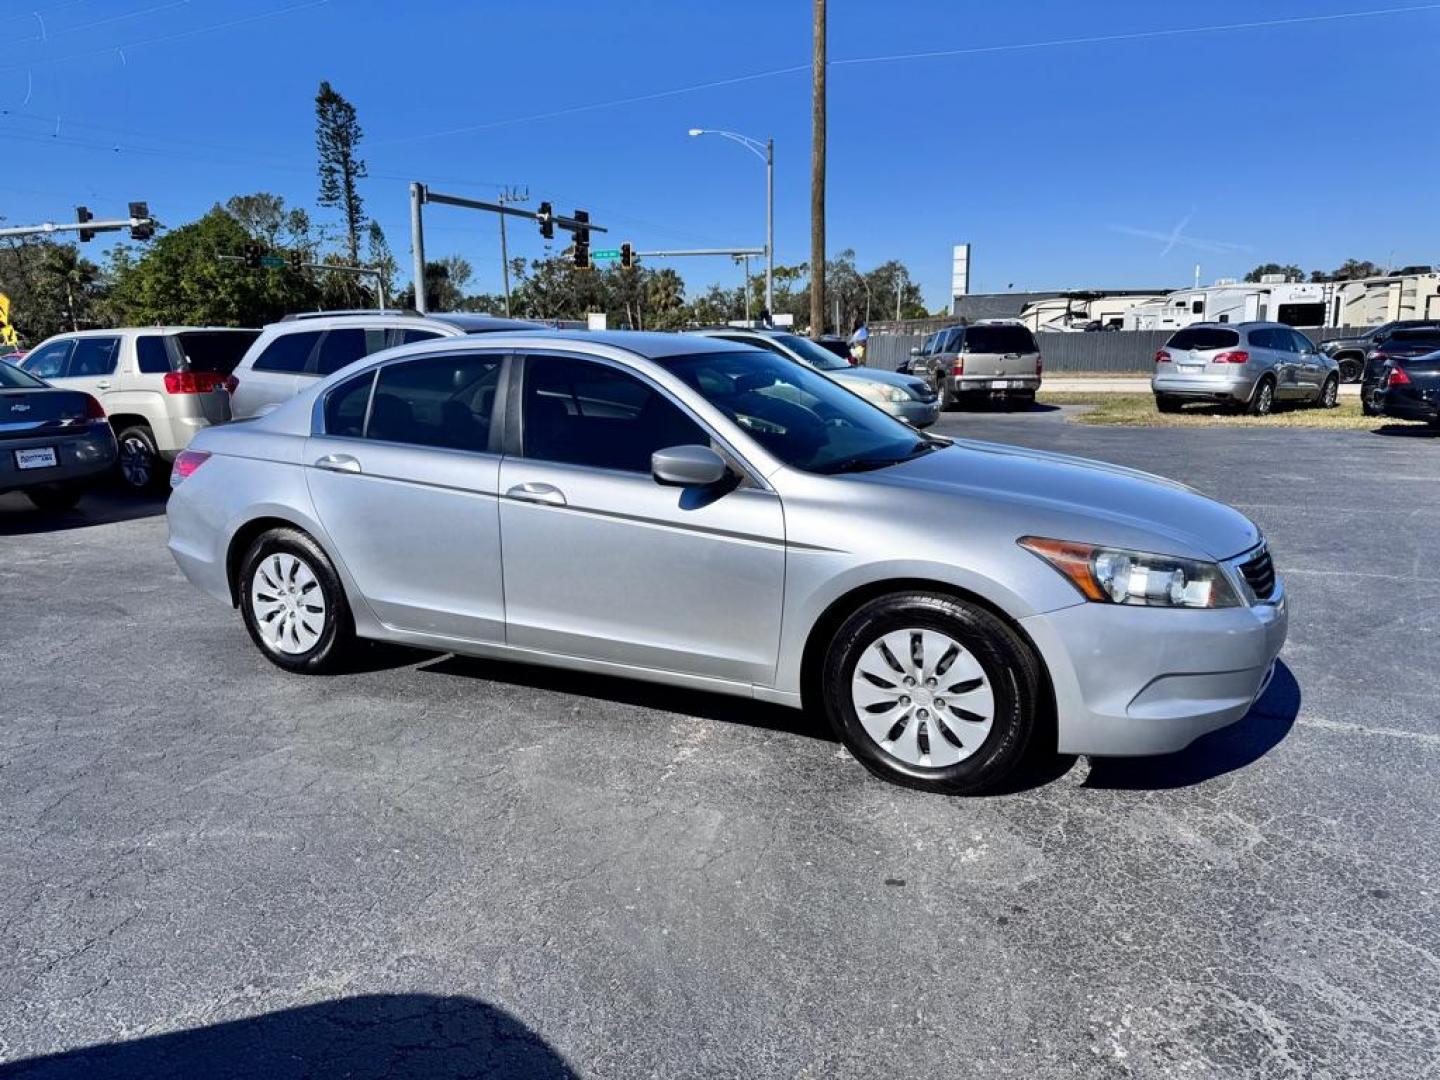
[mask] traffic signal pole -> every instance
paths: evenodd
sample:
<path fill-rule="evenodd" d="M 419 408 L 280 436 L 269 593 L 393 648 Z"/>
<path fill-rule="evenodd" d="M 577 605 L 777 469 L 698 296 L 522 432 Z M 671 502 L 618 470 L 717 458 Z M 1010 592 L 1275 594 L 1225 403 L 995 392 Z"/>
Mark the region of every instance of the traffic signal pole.
<path fill-rule="evenodd" d="M 411 182 L 410 187 L 413 270 L 416 296 L 416 309 L 422 313 L 426 311 L 424 296 L 424 269 L 423 206 L 428 203 L 482 211 L 535 221 L 541 225 L 542 235 L 550 236 L 557 225 L 575 235 L 577 248 L 583 246 L 588 252 L 588 233 L 593 232 L 608 232 L 607 228 L 590 222 L 585 211 L 576 211 L 576 216 L 570 217 L 552 213 L 548 202 L 541 203 L 538 211 L 523 210 L 503 202 L 496 203 L 437 192 L 420 182 Z"/>
<path fill-rule="evenodd" d="M 80 233 L 80 240 L 89 240 L 94 233 L 130 230 L 133 239 L 148 239 L 153 233 L 155 222 L 148 212 L 126 218 L 100 221 L 89 217 L 88 212 L 83 208 L 77 208 L 79 219 L 75 222 L 45 222 L 37 225 L 0 228 L 0 237 L 21 237 L 69 232 Z M 139 208 L 145 204 L 133 204 Z"/>

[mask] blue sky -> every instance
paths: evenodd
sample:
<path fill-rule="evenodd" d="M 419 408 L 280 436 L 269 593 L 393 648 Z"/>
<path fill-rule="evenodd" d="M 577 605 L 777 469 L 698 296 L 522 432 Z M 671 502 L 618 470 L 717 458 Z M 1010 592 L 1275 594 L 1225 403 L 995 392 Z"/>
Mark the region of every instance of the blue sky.
<path fill-rule="evenodd" d="M 808 259 L 810 5 L 806 0 L 448 3 L 438 0 L 32 0 L 0 4 L 0 154 L 0 213 L 14 224 L 70 216 L 76 202 L 119 217 L 128 199 L 145 198 L 166 222 L 181 223 L 234 193 L 270 189 L 307 208 L 314 206 L 313 93 L 327 78 L 358 107 L 371 175 L 362 192 L 402 262 L 408 259 L 407 179 L 487 199 L 503 184 L 520 184 L 565 211 L 584 206 L 612 232 L 595 246 L 700 247 L 763 244 L 764 170 L 760 162 L 724 139 L 686 137 L 692 125 L 776 138 L 778 262 Z M 1440 4 L 1377 0 L 1221 0 L 1204 4 L 830 0 L 831 62 L 919 52 L 1031 46 L 889 62 L 835 63 L 829 75 L 829 251 L 854 248 L 861 269 L 896 256 L 911 266 L 933 308 L 947 300 L 952 243 L 972 242 L 974 291 L 1069 286 L 1175 286 L 1189 283 L 1197 260 L 1207 281 L 1271 260 L 1330 268 L 1347 257 L 1440 265 L 1440 216 L 1434 211 L 1440 151 L 1428 89 L 1440 57 Z M 428 253 L 467 256 L 483 289 L 499 289 L 498 235 L 494 217 L 435 207 L 427 224 Z M 1406 13 L 1063 45 L 1036 43 L 1400 8 Z M 740 276 L 724 259 L 677 262 L 692 290 Z M 542 255 L 539 234 L 528 224 L 511 230 L 512 254 Z M 800 70 L 674 94 L 664 92 L 785 68 Z M 1175 245 L 1139 233 L 1167 234 L 1185 224 Z M 629 104 L 548 114 L 633 97 Z"/>

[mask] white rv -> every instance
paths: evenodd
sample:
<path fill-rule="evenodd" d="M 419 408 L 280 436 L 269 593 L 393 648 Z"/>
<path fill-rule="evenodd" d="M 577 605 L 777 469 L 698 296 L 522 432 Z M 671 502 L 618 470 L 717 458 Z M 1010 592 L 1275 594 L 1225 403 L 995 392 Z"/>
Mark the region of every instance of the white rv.
<path fill-rule="evenodd" d="M 1230 279 L 1221 279 L 1211 286 L 1178 290 L 1156 300 L 1133 308 L 1125 317 L 1125 330 L 1172 330 L 1198 322 L 1234 323 L 1256 321 L 1273 321 L 1296 327 L 1319 327 L 1325 325 L 1331 284 L 1270 281 L 1243 283 Z"/>

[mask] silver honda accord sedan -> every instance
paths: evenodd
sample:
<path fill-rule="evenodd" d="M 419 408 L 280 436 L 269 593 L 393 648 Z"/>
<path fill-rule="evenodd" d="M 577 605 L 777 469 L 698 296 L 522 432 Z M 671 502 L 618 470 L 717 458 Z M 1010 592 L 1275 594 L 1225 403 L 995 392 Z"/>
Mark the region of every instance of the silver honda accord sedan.
<path fill-rule="evenodd" d="M 880 777 L 927 790 L 967 794 L 1000 785 L 1029 749 L 1126 756 L 1170 752 L 1244 715 L 1265 686 L 1287 631 L 1285 592 L 1260 533 L 1246 517 L 1183 486 L 1148 474 L 1059 455 L 924 436 L 811 369 L 753 347 L 683 335 L 540 332 L 443 339 L 383 352 L 343 369 L 262 418 L 203 430 L 174 464 L 169 549 L 195 586 L 238 609 L 262 654 L 291 672 L 343 671 L 358 637 L 584 670 L 746 696 L 823 713 L 854 756 Z"/>

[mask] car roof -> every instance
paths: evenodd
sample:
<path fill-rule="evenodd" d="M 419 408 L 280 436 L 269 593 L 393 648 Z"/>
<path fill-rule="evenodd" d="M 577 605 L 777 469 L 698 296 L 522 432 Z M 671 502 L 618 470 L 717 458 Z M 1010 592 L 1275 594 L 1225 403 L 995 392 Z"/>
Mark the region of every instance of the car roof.
<path fill-rule="evenodd" d="M 579 345 L 601 345 L 623 350 L 650 360 L 662 361 L 668 358 L 715 351 L 732 351 L 740 347 L 737 343 L 721 340 L 702 334 L 635 331 L 596 331 L 543 329 L 495 335 L 496 344 L 514 341 L 522 343 L 549 342 Z"/>
<path fill-rule="evenodd" d="M 217 326 L 172 325 L 174 326 L 152 326 L 97 328 L 78 331 L 63 332 L 53 335 L 51 339 L 126 334 L 157 334 L 161 335 L 199 332 L 258 333 L 260 328 Z"/>

